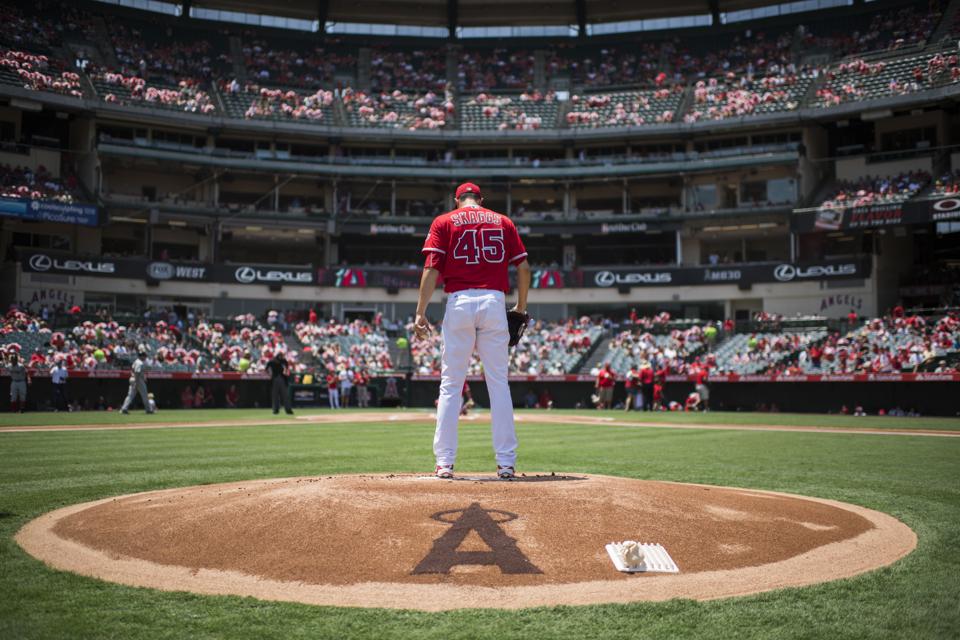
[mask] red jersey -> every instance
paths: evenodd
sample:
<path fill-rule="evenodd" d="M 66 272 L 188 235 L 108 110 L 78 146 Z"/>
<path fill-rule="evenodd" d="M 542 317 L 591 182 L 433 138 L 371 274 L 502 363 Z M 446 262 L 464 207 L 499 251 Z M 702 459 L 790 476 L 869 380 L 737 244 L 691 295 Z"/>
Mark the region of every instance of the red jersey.
<path fill-rule="evenodd" d="M 647 366 L 640 370 L 640 378 L 641 384 L 648 385 L 654 382 L 655 373 L 651 367 Z"/>
<path fill-rule="evenodd" d="M 508 292 L 510 288 L 508 277 L 508 264 L 521 264 L 528 255 L 513 222 L 505 216 L 477 205 L 467 205 L 437 217 L 432 223 L 422 251 L 425 255 L 425 267 L 437 269 L 443 278 L 445 292 L 450 293 L 467 289 L 488 289 Z"/>
<path fill-rule="evenodd" d="M 700 367 L 695 371 L 694 375 L 695 383 L 699 385 L 707 382 L 709 371 L 706 367 Z"/>
<path fill-rule="evenodd" d="M 598 374 L 598 378 L 597 383 L 600 388 L 605 388 L 613 386 L 616 380 L 615 375 L 613 372 L 606 369 L 602 369 Z"/>

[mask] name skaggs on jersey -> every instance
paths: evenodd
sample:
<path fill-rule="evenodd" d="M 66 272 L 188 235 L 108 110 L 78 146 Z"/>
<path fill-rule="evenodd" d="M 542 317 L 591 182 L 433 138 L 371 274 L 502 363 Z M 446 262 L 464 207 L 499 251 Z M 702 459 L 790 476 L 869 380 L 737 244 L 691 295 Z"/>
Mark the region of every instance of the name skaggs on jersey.
<path fill-rule="evenodd" d="M 485 223 L 498 225 L 502 225 L 502 215 L 493 212 L 482 210 L 468 210 L 453 214 L 450 218 L 454 226 L 458 227 L 463 225 Z"/>

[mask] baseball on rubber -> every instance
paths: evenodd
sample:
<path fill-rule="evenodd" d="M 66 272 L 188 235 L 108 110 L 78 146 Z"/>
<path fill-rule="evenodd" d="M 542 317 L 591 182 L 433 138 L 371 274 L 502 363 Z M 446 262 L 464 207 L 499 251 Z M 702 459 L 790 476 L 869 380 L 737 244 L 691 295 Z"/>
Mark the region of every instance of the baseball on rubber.
<path fill-rule="evenodd" d="M 641 565 L 644 561 L 644 554 L 641 545 L 635 541 L 625 541 L 620 546 L 620 555 L 625 565 L 630 568 L 635 568 Z"/>

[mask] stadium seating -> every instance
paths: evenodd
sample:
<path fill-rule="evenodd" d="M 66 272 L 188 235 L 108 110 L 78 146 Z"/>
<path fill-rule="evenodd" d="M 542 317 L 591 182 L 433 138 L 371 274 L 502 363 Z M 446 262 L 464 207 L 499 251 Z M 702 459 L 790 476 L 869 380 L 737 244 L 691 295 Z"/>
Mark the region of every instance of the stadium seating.
<path fill-rule="evenodd" d="M 349 323 L 341 323 L 331 320 L 324 323 L 298 323 L 293 329 L 303 348 L 304 357 L 310 356 L 316 364 L 316 369 L 321 371 L 364 370 L 372 374 L 379 374 L 393 370 L 394 366 L 389 353 L 389 339 L 385 331 L 380 328 L 362 320 L 355 320 Z"/>
<path fill-rule="evenodd" d="M 546 95 L 533 91 L 514 95 L 481 93 L 463 103 L 460 115 L 460 128 L 465 131 L 476 130 L 532 130 L 544 128 L 555 128 L 557 119 L 558 104 L 554 93 L 549 91 Z"/>
<path fill-rule="evenodd" d="M 502 48 L 472 48 L 461 51 L 458 61 L 457 76 L 457 85 L 462 94 L 472 95 L 497 89 L 516 90 L 528 90 L 534 82 L 534 52 L 521 49 L 513 50 Z"/>
<path fill-rule="evenodd" d="M 842 62 L 826 71 L 826 82 L 817 91 L 815 106 L 826 107 L 854 101 L 858 102 L 918 92 L 960 81 L 960 59 L 956 54 L 944 55 L 938 53 L 933 55 L 924 54 L 890 58 L 874 62 L 858 59 Z"/>
<path fill-rule="evenodd" d="M 409 129 L 440 129 L 447 125 L 447 117 L 455 111 L 452 97 L 430 92 L 422 95 L 408 94 L 398 90 L 388 93 L 374 95 L 348 88 L 341 94 L 349 126 Z"/>
<path fill-rule="evenodd" d="M 683 97 L 683 88 L 678 86 L 673 88 L 578 95 L 571 97 L 571 109 L 566 115 L 566 123 L 572 128 L 591 128 L 621 126 L 640 126 L 648 124 L 673 122 Z"/>
<path fill-rule="evenodd" d="M 332 92 L 323 90 L 308 91 L 289 88 L 263 87 L 253 83 L 249 83 L 242 87 L 235 79 L 224 84 L 221 91 L 226 112 L 232 117 L 250 119 L 291 120 L 321 121 L 327 124 L 334 124 L 333 107 L 334 96 Z"/>
<path fill-rule="evenodd" d="M 54 177 L 42 164 L 34 170 L 27 167 L 14 167 L 0 164 L 0 197 L 17 199 L 26 198 L 37 200 L 51 200 L 67 203 L 73 202 L 78 195 L 78 187 L 76 178 L 72 175 L 62 179 Z"/>
<path fill-rule="evenodd" d="M 435 92 L 443 92 L 447 84 L 446 69 L 446 55 L 444 50 L 435 48 L 389 48 L 380 46 L 371 52 L 371 89 L 375 92 L 389 92 L 395 89 L 420 93 Z"/>
<path fill-rule="evenodd" d="M 702 120 L 721 120 L 727 118 L 796 110 L 799 106 L 815 76 L 812 72 L 801 72 L 755 78 L 744 76 L 738 79 L 732 73 L 728 79 L 720 80 L 698 81 L 694 88 L 694 99 L 690 112 L 684 115 L 684 122 L 696 122 Z"/>
<path fill-rule="evenodd" d="M 209 93 L 200 86 L 199 81 L 183 79 L 175 86 L 160 84 L 152 81 L 148 82 L 137 76 L 125 76 L 119 73 L 101 71 L 92 73 L 91 79 L 99 96 L 107 103 L 128 106 L 145 106 L 170 110 L 206 114 L 216 112 L 217 109 Z"/>
<path fill-rule="evenodd" d="M 588 319 L 560 323 L 538 322 L 528 329 L 521 341 L 510 353 L 509 372 L 513 374 L 542 375 L 557 375 L 574 372 L 584 357 L 599 340 L 602 334 L 602 327 L 593 323 Z M 439 374 L 440 370 L 442 338 L 440 332 L 436 332 L 425 340 L 412 340 L 412 358 L 415 372 L 422 375 Z M 471 359 L 467 375 L 481 375 L 483 369 L 481 361 L 475 352 Z M 406 328 L 412 337 L 412 325 Z"/>
<path fill-rule="evenodd" d="M 828 333 L 824 328 L 810 331 L 761 332 L 746 334 L 737 334 L 722 342 L 712 354 L 717 373 L 733 373 L 744 375 L 761 373 L 796 355 L 803 349 L 824 339 Z"/>
<path fill-rule="evenodd" d="M 631 329 L 622 331 L 610 339 L 607 344 L 608 353 L 601 359 L 601 364 L 609 363 L 613 372 L 622 377 L 632 367 L 639 366 L 642 361 L 650 362 L 656 369 L 666 368 L 673 373 L 684 373 L 689 363 L 705 349 L 705 342 L 702 325 L 695 325 L 686 329 L 674 329 L 666 333 L 653 333 L 639 329 Z"/>
<path fill-rule="evenodd" d="M 280 39 L 259 33 L 254 37 L 245 37 L 241 49 L 242 60 L 248 80 L 263 85 L 306 88 L 331 87 L 339 73 L 353 75 L 356 67 L 356 52 L 351 48 L 335 44 L 325 44 L 321 46 L 292 38 Z"/>
<path fill-rule="evenodd" d="M 797 365 L 804 373 L 881 373 L 914 371 L 925 362 L 939 359 L 950 353 L 960 351 L 960 319 L 953 314 L 934 319 L 926 319 L 920 316 L 874 318 L 846 334 L 834 333 L 821 343 L 803 351 L 797 355 Z"/>
<path fill-rule="evenodd" d="M 19 50 L 0 48 L 0 84 L 24 88 L 36 91 L 47 91 L 75 97 L 83 97 L 83 92 L 80 77 L 76 72 L 68 70 L 61 61 L 42 54 L 34 54 Z"/>
<path fill-rule="evenodd" d="M 930 176 L 925 172 L 915 172 L 891 177 L 867 177 L 857 181 L 838 181 L 828 196 L 820 205 L 821 210 L 836 209 L 903 202 L 920 192 L 930 182 Z"/>

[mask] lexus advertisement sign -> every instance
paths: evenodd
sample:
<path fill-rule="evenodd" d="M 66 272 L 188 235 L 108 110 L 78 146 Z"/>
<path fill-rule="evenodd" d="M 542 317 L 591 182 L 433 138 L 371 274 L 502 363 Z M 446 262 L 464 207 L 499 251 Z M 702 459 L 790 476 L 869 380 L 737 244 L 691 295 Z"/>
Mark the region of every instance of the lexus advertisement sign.
<path fill-rule="evenodd" d="M 249 264 L 217 265 L 122 258 L 93 258 L 62 255 L 46 252 L 24 252 L 20 257 L 24 272 L 121 278 L 149 281 L 212 282 L 227 284 L 281 286 L 286 285 L 331 287 L 413 289 L 419 286 L 420 268 L 363 267 L 347 266 L 332 269 Z M 760 283 L 783 283 L 866 278 L 870 276 L 871 262 L 869 257 L 844 260 L 827 260 L 803 264 L 775 263 L 697 267 L 640 267 L 590 268 L 570 270 L 536 270 L 534 288 L 599 288 L 693 286 L 720 284 L 750 285 Z"/>
<path fill-rule="evenodd" d="M 846 260 L 826 260 L 821 262 L 805 264 L 776 263 L 733 266 L 711 267 L 587 269 L 572 272 L 567 280 L 573 283 L 569 286 L 608 288 L 617 287 L 682 286 L 720 284 L 737 284 L 780 283 L 845 279 L 863 279 L 869 277 L 871 269 L 871 261 L 867 258 Z"/>
<path fill-rule="evenodd" d="M 311 267 L 286 267 L 274 265 L 241 264 L 237 265 L 218 265 L 165 261 L 155 261 L 133 258 L 94 258 L 63 255 L 50 252 L 28 252 L 21 254 L 21 264 L 26 272 L 81 276 L 97 276 L 123 278 L 153 282 L 175 281 L 184 282 L 214 282 L 226 284 L 293 285 L 315 285 L 317 281 L 315 270 Z"/>

